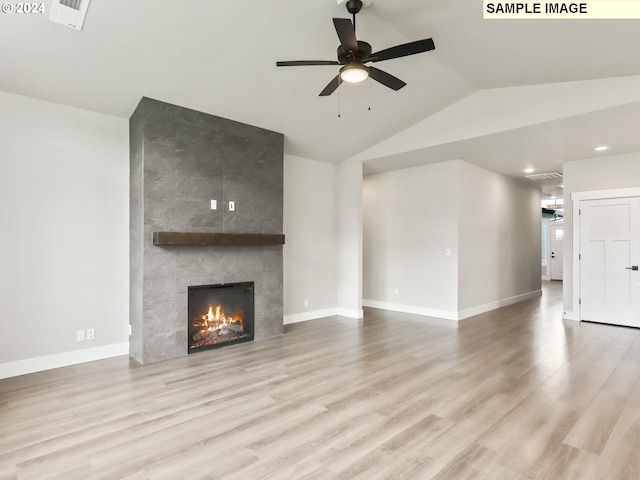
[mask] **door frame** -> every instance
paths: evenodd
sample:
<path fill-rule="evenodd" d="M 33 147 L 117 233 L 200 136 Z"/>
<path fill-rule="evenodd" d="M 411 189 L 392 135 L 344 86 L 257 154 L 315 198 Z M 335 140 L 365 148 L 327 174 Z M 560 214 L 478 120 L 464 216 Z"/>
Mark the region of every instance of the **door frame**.
<path fill-rule="evenodd" d="M 629 188 L 614 189 L 580 192 L 571 192 L 571 200 L 573 205 L 572 212 L 572 220 L 573 226 L 572 231 L 573 235 L 572 244 L 572 257 L 573 261 L 572 276 L 572 294 L 573 312 L 578 314 L 573 319 L 582 321 L 581 308 L 579 301 L 580 295 L 581 275 L 579 258 L 581 238 L 580 223 L 580 210 L 582 201 L 636 197 L 640 197 L 640 187 L 631 187 Z"/>

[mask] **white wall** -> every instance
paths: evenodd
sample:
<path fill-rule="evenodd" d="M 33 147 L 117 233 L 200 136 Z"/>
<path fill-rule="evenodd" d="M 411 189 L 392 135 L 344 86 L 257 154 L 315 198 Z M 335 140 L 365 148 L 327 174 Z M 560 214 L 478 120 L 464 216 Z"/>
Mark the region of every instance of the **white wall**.
<path fill-rule="evenodd" d="M 307 320 L 336 314 L 336 286 L 337 282 L 336 265 L 336 165 L 329 164 L 290 155 L 284 155 L 284 222 L 285 244 L 283 253 L 284 261 L 284 303 L 285 323 Z M 304 306 L 304 300 L 308 300 L 308 306 Z"/>
<path fill-rule="evenodd" d="M 457 310 L 458 220 L 458 189 L 457 166 L 454 161 L 367 176 L 364 180 L 364 238 L 363 293 L 365 305 L 401 311 L 452 318 Z M 451 256 L 444 255 L 447 248 L 451 249 Z"/>
<path fill-rule="evenodd" d="M 539 189 L 524 183 L 459 160 L 460 185 L 459 238 L 459 298 L 458 307 L 462 317 L 539 294 L 541 287 L 541 228 L 540 215 L 541 195 Z"/>
<path fill-rule="evenodd" d="M 364 289 L 365 305 L 455 319 L 463 318 L 540 294 L 540 190 L 523 183 L 459 160 L 446 162 L 365 177 L 364 266 Z M 445 255 L 448 248 L 452 255 Z"/>
<path fill-rule="evenodd" d="M 337 235 L 336 240 L 337 256 L 335 260 L 337 271 L 337 306 L 339 315 L 355 318 L 363 318 L 362 301 L 362 282 L 363 278 L 362 261 L 362 247 L 363 211 L 362 207 L 363 175 L 363 167 L 360 161 L 348 161 L 336 166 L 336 184 L 337 192 L 336 199 Z"/>
<path fill-rule="evenodd" d="M 0 377 L 48 368 L 111 355 L 128 353 L 128 120 L 0 92 L 0 197 L 2 234 L 0 238 Z M 95 328 L 96 340 L 76 342 L 76 330 Z"/>
<path fill-rule="evenodd" d="M 362 318 L 362 164 L 358 162 L 346 162 L 340 165 L 334 165 L 285 154 L 284 205 L 284 231 L 285 235 L 284 258 L 284 324 L 299 322 L 332 315 L 339 315 L 355 318 Z M 308 299 L 308 307 L 303 303 Z"/>
<path fill-rule="evenodd" d="M 627 154 L 606 156 L 595 158 L 564 162 L 563 167 L 564 200 L 565 206 L 564 213 L 565 229 L 563 269 L 564 273 L 563 290 L 565 317 L 570 318 L 575 318 L 573 312 L 574 308 L 572 295 L 574 282 L 579 281 L 573 277 L 573 204 L 571 200 L 571 194 L 575 192 L 581 192 L 621 188 L 636 187 L 640 186 L 640 151 Z"/>

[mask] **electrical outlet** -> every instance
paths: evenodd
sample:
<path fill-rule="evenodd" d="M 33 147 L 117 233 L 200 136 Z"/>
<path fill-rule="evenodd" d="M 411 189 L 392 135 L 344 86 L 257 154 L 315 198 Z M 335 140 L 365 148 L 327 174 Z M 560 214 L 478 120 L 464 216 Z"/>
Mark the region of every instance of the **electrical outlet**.
<path fill-rule="evenodd" d="M 89 340 L 93 340 L 95 337 L 95 329 L 91 328 L 86 330 L 86 339 Z"/>
<path fill-rule="evenodd" d="M 210 205 L 211 210 L 217 210 L 217 200 L 213 200 L 212 198 Z"/>
<path fill-rule="evenodd" d="M 445 254 L 446 256 L 450 256 L 451 254 L 451 250 L 450 248 L 446 248 L 445 250 Z"/>
<path fill-rule="evenodd" d="M 304 307 L 308 307 L 309 303 L 307 299 L 305 299 L 304 302 Z"/>
<path fill-rule="evenodd" d="M 85 331 L 83 330 L 78 330 L 76 333 L 76 340 L 77 342 L 81 342 L 85 341 Z"/>

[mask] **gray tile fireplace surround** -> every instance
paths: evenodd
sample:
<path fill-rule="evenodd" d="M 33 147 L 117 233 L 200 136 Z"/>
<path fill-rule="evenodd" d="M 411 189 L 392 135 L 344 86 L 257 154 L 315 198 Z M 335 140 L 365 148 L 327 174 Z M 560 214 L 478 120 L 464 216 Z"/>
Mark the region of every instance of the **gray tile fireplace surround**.
<path fill-rule="evenodd" d="M 143 364 L 187 354 L 187 286 L 250 281 L 255 281 L 255 340 L 281 334 L 283 328 L 282 245 L 253 246 L 153 246 L 152 237 L 156 231 L 223 233 L 281 234 L 283 214 L 283 135 L 278 133 L 150 99 L 143 98 L 130 119 L 130 320 L 132 327 L 130 355 Z M 235 201 L 236 211 L 229 211 L 228 201 Z M 218 210 L 211 210 L 211 200 L 217 200 Z"/>

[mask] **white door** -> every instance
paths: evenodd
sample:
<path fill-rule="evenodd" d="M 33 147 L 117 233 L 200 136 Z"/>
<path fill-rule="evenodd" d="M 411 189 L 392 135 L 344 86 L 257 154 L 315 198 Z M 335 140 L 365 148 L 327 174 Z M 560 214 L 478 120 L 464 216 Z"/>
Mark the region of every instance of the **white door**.
<path fill-rule="evenodd" d="M 564 231 L 564 225 L 553 225 L 549 230 L 550 239 L 549 240 L 550 272 L 550 280 L 563 280 L 563 253 Z"/>
<path fill-rule="evenodd" d="M 581 319 L 605 323 L 640 327 L 640 272 L 638 268 L 640 262 L 640 196 L 615 199 L 587 200 L 580 203 L 580 288 Z"/>

